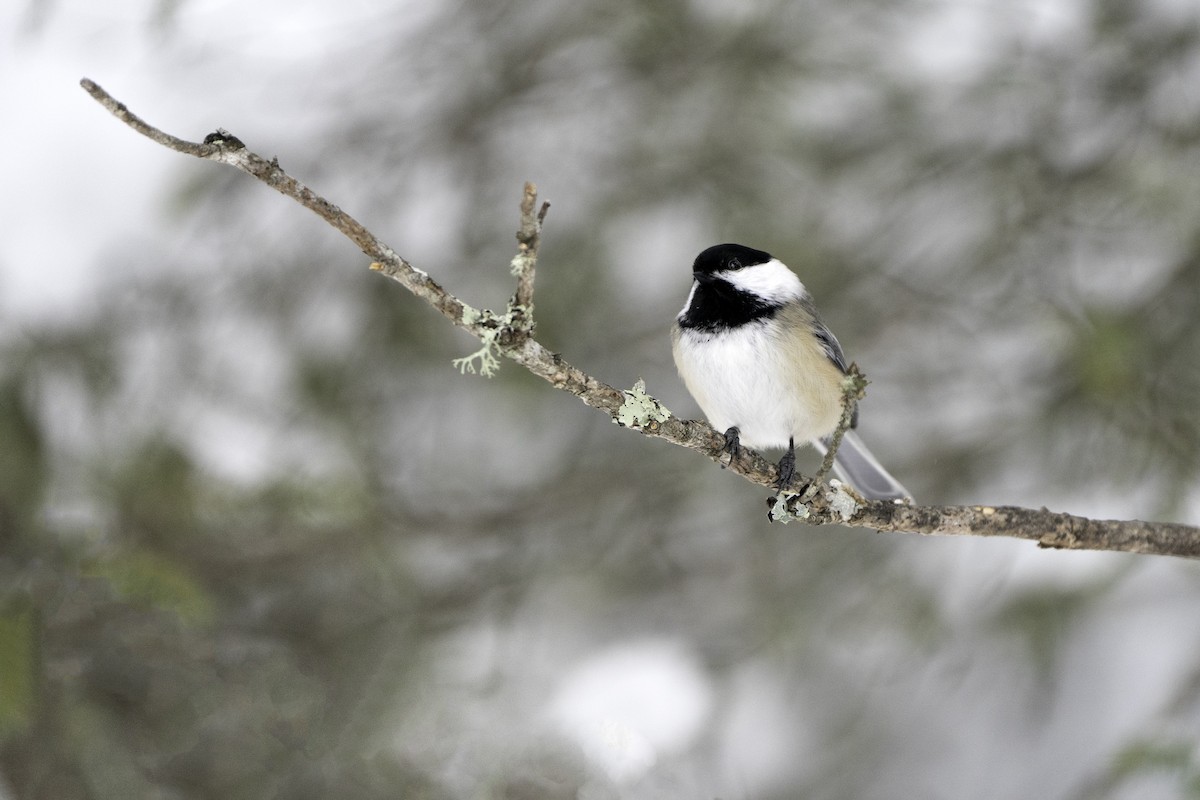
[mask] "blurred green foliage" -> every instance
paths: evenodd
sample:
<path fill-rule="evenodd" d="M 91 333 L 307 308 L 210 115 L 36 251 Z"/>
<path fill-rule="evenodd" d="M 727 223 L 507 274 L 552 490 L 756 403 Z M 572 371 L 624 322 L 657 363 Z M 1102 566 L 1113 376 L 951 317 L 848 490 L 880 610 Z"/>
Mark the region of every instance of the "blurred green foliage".
<path fill-rule="evenodd" d="M 120 551 L 108 560 L 88 565 L 83 574 L 104 578 L 112 585 L 117 597 L 123 601 L 173 612 L 185 621 L 196 624 L 204 624 L 211 621 L 214 614 L 213 603 L 199 584 L 182 570 L 180 565 L 145 552 L 130 552 Z"/>
<path fill-rule="evenodd" d="M 1086 789 L 1089 797 L 1102 798 L 1129 796 L 1161 791 L 1163 796 L 1194 798 L 1200 797 L 1200 764 L 1197 760 L 1195 741 L 1189 738 L 1165 737 L 1139 740 L 1131 743 L 1117 753 L 1107 774 Z"/>
<path fill-rule="evenodd" d="M 24 394 L 30 387 L 22 386 L 14 377 L 0 385 L 0 441 L 4 442 L 4 449 L 0 459 L 0 541 L 12 548 L 27 544 L 17 538 L 29 534 L 37 517 L 49 476 L 42 430 Z"/>
<path fill-rule="evenodd" d="M 32 612 L 27 607 L 0 614 L 0 738 L 6 738 L 16 733 L 23 733 L 31 722 L 34 705 L 34 676 L 36 667 L 33 644 L 35 635 Z"/>

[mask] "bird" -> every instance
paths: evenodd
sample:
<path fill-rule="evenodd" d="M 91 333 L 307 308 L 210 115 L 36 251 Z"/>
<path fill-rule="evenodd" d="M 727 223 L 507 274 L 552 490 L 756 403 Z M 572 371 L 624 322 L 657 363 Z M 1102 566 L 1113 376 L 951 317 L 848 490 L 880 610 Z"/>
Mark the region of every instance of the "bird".
<path fill-rule="evenodd" d="M 726 243 L 707 248 L 695 258 L 692 269 L 693 282 L 685 304 L 673 323 L 671 333 L 673 357 L 682 381 L 711 424 L 725 439 L 725 449 L 735 461 L 742 446 L 758 449 L 786 448 L 779 463 L 777 489 L 785 491 L 795 477 L 795 442 L 810 442 L 824 454 L 843 414 L 843 380 L 849 368 L 840 343 L 819 316 L 810 293 L 792 270 L 767 252 L 738 244 Z M 854 430 L 846 430 L 835 456 L 835 472 L 868 500 L 902 501 L 912 498 L 908 491 L 879 464 Z M 857 425 L 858 411 L 855 407 L 851 428 Z"/>

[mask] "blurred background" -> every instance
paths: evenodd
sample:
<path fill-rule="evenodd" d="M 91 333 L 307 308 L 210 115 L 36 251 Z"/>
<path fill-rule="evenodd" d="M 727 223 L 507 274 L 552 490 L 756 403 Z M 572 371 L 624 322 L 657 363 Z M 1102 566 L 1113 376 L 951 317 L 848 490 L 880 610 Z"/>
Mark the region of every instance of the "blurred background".
<path fill-rule="evenodd" d="M 666 329 L 688 293 L 690 260 L 709 244 L 732 240 L 773 252 L 799 272 L 847 351 L 872 380 L 859 429 L 883 462 L 924 502 L 1043 505 L 1088 516 L 1200 521 L 1200 10 L 1184 0 L 742 2 L 738 0 L 470 0 L 441 2 L 164 0 L 14 0 L 0 9 L 0 185 L 0 786 L 0 798 L 1161 798 L 1200 797 L 1200 568 L 1180 559 L 1040 551 L 1031 544 L 768 525 L 764 491 L 680 449 L 630 433 L 508 363 L 494 380 L 459 375 L 449 362 L 478 346 L 397 286 L 368 271 L 366 258 L 309 212 L 236 171 L 169 153 L 117 123 L 77 86 L 86 74 L 162 129 L 195 140 L 222 126 L 348 211 L 469 303 L 504 308 L 523 180 L 551 201 L 538 273 L 538 339 L 618 388 L 638 380 L 680 416 L 699 415 L 673 372 Z"/>

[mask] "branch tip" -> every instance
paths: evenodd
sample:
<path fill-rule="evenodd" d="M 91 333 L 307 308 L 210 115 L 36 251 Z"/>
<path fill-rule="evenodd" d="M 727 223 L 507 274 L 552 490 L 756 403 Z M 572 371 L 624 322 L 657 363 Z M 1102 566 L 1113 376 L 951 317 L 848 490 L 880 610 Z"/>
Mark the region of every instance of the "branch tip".
<path fill-rule="evenodd" d="M 535 209 L 537 202 L 537 188 L 535 183 L 526 181 L 524 185 L 520 208 L 520 224 L 516 236 L 518 243 L 518 253 L 511 263 L 512 273 L 517 279 L 517 286 L 510 304 L 510 309 L 522 309 L 523 321 L 528 331 L 532 331 L 532 318 L 534 283 L 542 222 L 550 204 L 545 201 L 535 215 Z"/>

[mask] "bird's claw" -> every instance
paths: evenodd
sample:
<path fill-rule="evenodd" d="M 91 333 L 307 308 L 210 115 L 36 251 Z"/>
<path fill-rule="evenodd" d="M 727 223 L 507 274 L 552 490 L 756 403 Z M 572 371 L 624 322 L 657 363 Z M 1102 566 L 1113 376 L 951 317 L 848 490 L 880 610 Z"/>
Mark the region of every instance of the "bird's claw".
<path fill-rule="evenodd" d="M 778 475 L 776 483 L 776 488 L 777 492 L 783 492 L 790 486 L 795 476 L 795 465 L 796 461 L 794 445 L 790 441 L 788 450 L 780 460 L 778 464 Z"/>
<path fill-rule="evenodd" d="M 735 426 L 728 428 L 724 433 L 724 444 L 723 451 L 729 454 L 729 461 L 723 467 L 730 466 L 741 457 L 740 433 L 739 429 Z"/>

